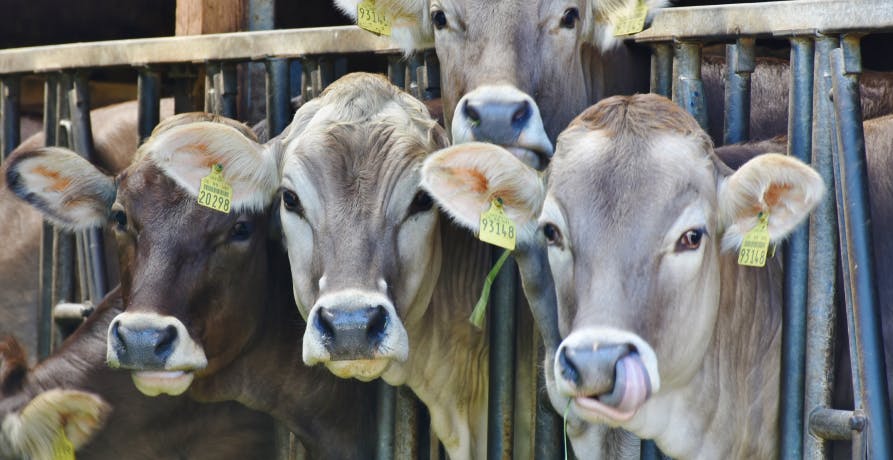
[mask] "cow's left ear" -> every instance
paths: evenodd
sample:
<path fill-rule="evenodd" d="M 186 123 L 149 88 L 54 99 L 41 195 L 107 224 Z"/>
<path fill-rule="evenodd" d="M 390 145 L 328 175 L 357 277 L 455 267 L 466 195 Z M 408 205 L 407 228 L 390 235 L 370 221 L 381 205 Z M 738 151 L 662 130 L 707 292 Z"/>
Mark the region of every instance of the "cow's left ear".
<path fill-rule="evenodd" d="M 613 49 L 621 44 L 623 37 L 615 36 L 615 29 L 614 22 L 619 17 L 627 16 L 642 2 L 647 8 L 647 16 L 649 21 L 656 9 L 669 6 L 672 2 L 671 0 L 590 0 L 589 3 L 594 21 L 594 27 L 589 28 L 593 34 L 592 39 L 597 49 L 603 52 Z"/>
<path fill-rule="evenodd" d="M 756 157 L 746 163 L 730 176 L 720 179 L 718 196 L 721 224 L 724 228 L 723 248 L 736 248 L 740 245 L 745 234 L 758 224 L 760 212 L 768 213 L 768 231 L 772 242 L 778 242 L 787 236 L 796 226 L 802 222 L 817 205 L 825 192 L 825 184 L 816 171 L 795 158 L 779 154 L 765 154 Z"/>
<path fill-rule="evenodd" d="M 170 177 L 192 195 L 198 196 L 201 180 L 210 174 L 215 165 L 220 165 L 223 178 L 232 188 L 232 210 L 236 212 L 249 211 L 262 211 L 271 203 L 279 182 L 277 159 L 271 151 L 233 127 L 223 123 L 200 121 L 174 126 L 155 134 L 141 147 L 141 151 Z"/>
<path fill-rule="evenodd" d="M 495 145 L 482 143 L 465 143 L 438 151 L 426 159 L 422 168 L 422 185 L 446 212 L 455 218 L 460 225 L 477 233 L 480 222 L 480 215 L 489 209 L 492 200 L 501 197 L 506 214 L 519 228 L 535 227 L 536 218 L 541 210 L 545 195 L 544 184 L 540 174 L 524 164 L 504 148 Z M 524 234 L 519 231 L 519 238 L 523 240 Z"/>

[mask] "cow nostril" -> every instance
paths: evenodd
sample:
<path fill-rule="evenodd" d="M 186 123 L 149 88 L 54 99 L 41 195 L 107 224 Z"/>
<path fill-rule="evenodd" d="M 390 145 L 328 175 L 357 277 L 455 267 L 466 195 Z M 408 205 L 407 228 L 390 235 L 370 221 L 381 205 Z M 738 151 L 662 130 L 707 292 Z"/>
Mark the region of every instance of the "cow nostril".
<path fill-rule="evenodd" d="M 177 338 L 178 334 L 176 329 L 173 325 L 169 325 L 160 332 L 158 341 L 155 346 L 154 351 L 155 355 L 164 361 L 172 354 L 175 342 Z"/>
<path fill-rule="evenodd" d="M 467 101 L 464 107 L 463 111 L 466 117 L 472 124 L 476 125 L 480 123 L 481 119 L 480 113 L 473 107 Z"/>
<path fill-rule="evenodd" d="M 568 352 L 573 353 L 567 348 L 562 348 L 559 353 L 559 363 L 562 377 L 576 386 L 580 385 L 580 374 L 576 367 L 573 363 L 572 358 L 568 356 Z"/>
<path fill-rule="evenodd" d="M 324 307 L 320 307 L 317 315 L 315 319 L 315 326 L 322 336 L 327 339 L 331 339 L 335 337 L 334 319 L 334 315 L 331 311 Z"/>
<path fill-rule="evenodd" d="M 377 305 L 371 308 L 368 314 L 367 338 L 372 342 L 380 341 L 384 334 L 388 320 L 388 316 L 386 308 L 382 305 Z"/>
<path fill-rule="evenodd" d="M 525 124 L 531 115 L 531 110 L 530 103 L 525 100 L 520 104 L 518 109 L 513 113 L 512 118 L 512 124 Z"/>
<path fill-rule="evenodd" d="M 117 321 L 113 323 L 111 331 L 115 346 L 120 348 L 126 350 L 126 344 L 123 338 L 120 334 L 119 327 L 121 323 Z"/>

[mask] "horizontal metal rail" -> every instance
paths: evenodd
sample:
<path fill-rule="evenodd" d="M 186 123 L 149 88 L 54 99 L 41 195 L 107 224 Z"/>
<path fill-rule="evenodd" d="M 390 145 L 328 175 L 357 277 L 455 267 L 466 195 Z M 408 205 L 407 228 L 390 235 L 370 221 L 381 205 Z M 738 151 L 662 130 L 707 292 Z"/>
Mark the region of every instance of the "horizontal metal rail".
<path fill-rule="evenodd" d="M 331 27 L 282 30 L 136 39 L 17 48 L 0 51 L 0 74 L 29 73 L 40 73 L 70 69 L 118 66 L 136 66 L 191 62 L 259 60 L 270 57 L 299 57 L 308 55 L 371 52 L 379 53 L 400 52 L 399 48 L 387 38 L 378 36 L 353 26 Z"/>
<path fill-rule="evenodd" d="M 893 24 L 893 3 L 888 0 L 804 0 L 713 6 L 668 8 L 657 11 L 649 28 L 632 37 L 640 42 L 707 39 L 714 40 L 726 38 L 773 36 L 812 35 L 818 33 L 839 33 L 855 31 L 867 32 L 890 29 Z"/>

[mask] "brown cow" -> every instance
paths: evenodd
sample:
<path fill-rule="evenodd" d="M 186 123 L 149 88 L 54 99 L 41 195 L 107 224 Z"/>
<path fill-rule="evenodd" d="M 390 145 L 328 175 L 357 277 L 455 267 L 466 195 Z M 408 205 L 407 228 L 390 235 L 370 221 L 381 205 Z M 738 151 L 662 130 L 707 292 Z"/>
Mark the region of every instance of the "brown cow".
<path fill-rule="evenodd" d="M 336 379 L 324 371 L 306 368 L 300 362 L 302 352 L 298 338 L 304 326 L 289 295 L 288 268 L 279 243 L 270 239 L 270 208 L 279 178 L 273 162 L 273 175 L 264 176 L 264 169 L 247 169 L 242 157 L 257 158 L 260 148 L 247 128 L 237 123 L 205 114 L 191 114 L 166 119 L 140 149 L 135 162 L 116 178 L 107 176 L 66 149 L 49 148 L 13 155 L 8 162 L 7 181 L 17 194 L 42 209 L 50 220 L 69 228 L 86 228 L 108 223 L 115 228 L 121 260 L 121 291 L 125 312 L 107 320 L 108 342 L 106 359 L 112 367 L 128 369 L 137 388 L 146 395 L 185 393 L 200 401 L 236 401 L 282 420 L 317 458 L 366 458 L 375 433 L 371 427 L 375 411 L 374 386 Z M 218 212 L 196 204 L 199 182 L 216 163 L 222 165 L 224 179 L 232 186 L 231 213 Z M 255 188 L 255 179 L 268 186 Z M 102 366 L 98 359 L 90 366 Z"/>
<path fill-rule="evenodd" d="M 546 365 L 547 386 L 556 410 L 569 409 L 569 433 L 577 452 L 588 452 L 585 438 L 593 423 L 620 426 L 644 438 L 654 438 L 661 450 L 675 458 L 776 458 L 781 322 L 781 257 L 770 258 L 764 268 L 738 266 L 736 250 L 745 236 L 765 215 L 768 237 L 778 242 L 803 220 L 822 196 L 825 186 L 817 174 L 806 165 L 783 155 L 760 155 L 733 173 L 714 155 L 711 141 L 688 114 L 666 99 L 652 95 L 608 98 L 581 114 L 560 137 L 545 189 L 541 178 L 499 147 L 483 144 L 457 146 L 432 156 L 424 165 L 424 185 L 465 226 L 475 230 L 479 215 L 493 196 L 503 197 L 510 214 L 523 228 L 522 235 L 533 248 L 544 242 L 548 247 L 548 262 L 554 279 L 561 344 Z"/>

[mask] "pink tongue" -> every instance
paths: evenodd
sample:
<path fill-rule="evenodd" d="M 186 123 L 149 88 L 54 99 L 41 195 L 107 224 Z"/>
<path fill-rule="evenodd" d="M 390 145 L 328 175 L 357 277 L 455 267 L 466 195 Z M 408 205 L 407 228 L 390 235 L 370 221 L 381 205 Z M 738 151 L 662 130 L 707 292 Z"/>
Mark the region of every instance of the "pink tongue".
<path fill-rule="evenodd" d="M 644 403 L 650 392 L 650 384 L 644 364 L 638 354 L 634 353 L 623 358 L 616 364 L 617 378 L 614 385 L 622 387 L 622 396 L 619 403 L 615 408 L 621 412 L 633 412 Z"/>

